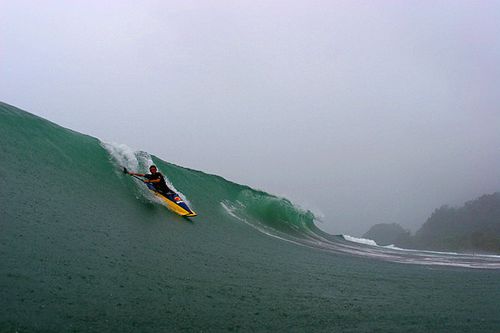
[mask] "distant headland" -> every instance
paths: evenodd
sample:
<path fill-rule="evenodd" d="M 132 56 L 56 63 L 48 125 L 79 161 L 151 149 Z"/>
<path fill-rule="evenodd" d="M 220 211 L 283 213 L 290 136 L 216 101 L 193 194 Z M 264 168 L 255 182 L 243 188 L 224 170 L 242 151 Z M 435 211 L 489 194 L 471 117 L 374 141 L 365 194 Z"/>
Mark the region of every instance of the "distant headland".
<path fill-rule="evenodd" d="M 484 253 L 500 253 L 500 192 L 484 195 L 474 200 L 467 202 L 461 207 L 456 208 L 445 205 L 435 210 L 418 231 L 413 235 L 398 224 L 376 224 L 362 237 L 376 241 L 378 245 L 393 245 L 404 248 L 437 250 L 442 251 L 477 252 Z"/>

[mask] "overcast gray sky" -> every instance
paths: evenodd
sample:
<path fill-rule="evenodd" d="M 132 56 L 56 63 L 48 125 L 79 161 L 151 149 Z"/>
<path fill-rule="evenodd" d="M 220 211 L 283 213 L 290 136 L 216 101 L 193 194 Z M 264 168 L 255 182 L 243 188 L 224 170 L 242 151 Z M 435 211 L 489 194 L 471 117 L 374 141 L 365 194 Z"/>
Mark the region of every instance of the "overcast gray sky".
<path fill-rule="evenodd" d="M 374 223 L 396 222 L 414 230 L 441 204 L 457 205 L 482 194 L 500 191 L 500 1 L 107 1 L 0 1 L 0 99 L 74 130 L 150 152 L 170 162 L 216 174 L 285 197 L 324 215 L 323 230 L 360 236 Z"/>

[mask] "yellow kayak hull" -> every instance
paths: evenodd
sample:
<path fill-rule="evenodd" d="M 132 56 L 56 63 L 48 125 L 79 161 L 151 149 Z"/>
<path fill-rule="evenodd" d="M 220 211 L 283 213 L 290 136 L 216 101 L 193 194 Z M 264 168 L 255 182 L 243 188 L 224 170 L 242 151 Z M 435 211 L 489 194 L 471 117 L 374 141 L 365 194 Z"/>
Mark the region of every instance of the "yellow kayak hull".
<path fill-rule="evenodd" d="M 173 198 L 177 199 L 177 202 L 169 198 L 158 192 L 151 190 L 155 195 L 157 197 L 163 201 L 161 202 L 164 202 L 168 209 L 177 214 L 181 216 L 189 217 L 193 217 L 198 215 L 193 211 L 188 208 L 189 209 L 186 209 L 179 204 L 183 204 L 186 208 L 187 206 L 177 195 Z"/>

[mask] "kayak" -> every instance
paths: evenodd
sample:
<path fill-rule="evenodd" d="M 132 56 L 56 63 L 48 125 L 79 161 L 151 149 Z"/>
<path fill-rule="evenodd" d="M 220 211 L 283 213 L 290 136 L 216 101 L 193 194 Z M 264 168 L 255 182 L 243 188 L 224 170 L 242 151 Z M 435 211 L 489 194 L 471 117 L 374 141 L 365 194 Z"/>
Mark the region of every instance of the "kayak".
<path fill-rule="evenodd" d="M 145 183 L 149 190 L 154 193 L 154 195 L 161 199 L 166 205 L 168 209 L 182 216 L 189 217 L 193 217 L 198 215 L 189 208 L 187 204 L 183 201 L 177 193 L 173 192 L 166 194 L 157 191 L 153 184 L 144 182 L 143 176 L 139 176 L 133 173 L 129 173 L 127 169 L 123 166 L 123 172 Z"/>
<path fill-rule="evenodd" d="M 183 201 L 177 193 L 172 193 L 167 195 L 156 191 L 152 184 L 146 183 L 148 189 L 152 191 L 154 195 L 161 199 L 166 205 L 168 209 L 182 216 L 189 217 L 193 217 L 198 215 L 189 208 L 187 204 Z"/>

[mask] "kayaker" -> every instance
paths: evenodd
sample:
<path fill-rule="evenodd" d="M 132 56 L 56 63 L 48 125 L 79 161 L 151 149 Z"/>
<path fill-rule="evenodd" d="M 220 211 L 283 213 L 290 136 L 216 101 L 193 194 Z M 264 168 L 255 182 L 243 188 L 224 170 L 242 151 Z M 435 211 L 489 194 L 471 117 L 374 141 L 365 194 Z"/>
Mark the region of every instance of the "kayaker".
<path fill-rule="evenodd" d="M 163 194 L 168 196 L 174 194 L 174 193 L 167 185 L 165 181 L 164 176 L 160 173 L 155 165 L 151 165 L 149 168 L 150 174 L 144 174 L 129 172 L 127 171 L 128 174 L 143 177 L 145 178 L 144 182 L 147 183 L 151 183 L 155 189 L 157 191 Z"/>

